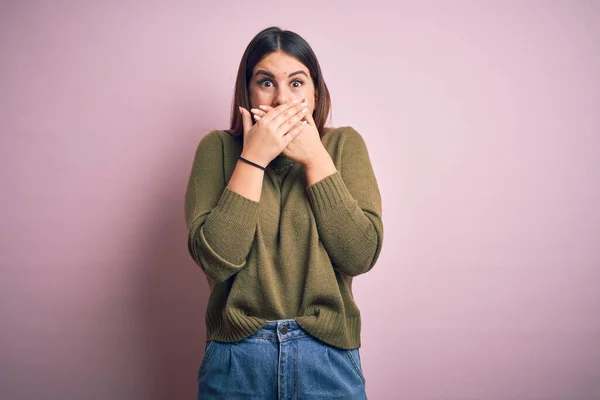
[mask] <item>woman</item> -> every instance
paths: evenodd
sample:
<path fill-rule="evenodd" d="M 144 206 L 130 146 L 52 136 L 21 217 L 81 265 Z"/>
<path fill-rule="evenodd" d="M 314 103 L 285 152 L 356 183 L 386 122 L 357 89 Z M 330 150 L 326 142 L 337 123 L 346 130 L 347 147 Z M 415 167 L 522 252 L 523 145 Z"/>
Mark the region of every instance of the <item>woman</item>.
<path fill-rule="evenodd" d="M 376 262 L 381 249 L 383 232 L 380 193 L 363 139 L 352 127 L 324 128 L 330 106 L 330 97 L 316 56 L 306 41 L 295 33 L 272 27 L 261 31 L 249 44 L 239 65 L 230 130 L 209 132 L 198 145 L 186 194 L 185 210 L 189 236 L 188 245 L 191 256 L 204 271 L 211 290 L 206 313 L 207 344 L 198 375 L 198 398 L 257 399 L 327 399 L 366 399 L 364 378 L 359 355 L 361 323 L 360 313 L 352 294 L 352 277 L 368 272 Z"/>

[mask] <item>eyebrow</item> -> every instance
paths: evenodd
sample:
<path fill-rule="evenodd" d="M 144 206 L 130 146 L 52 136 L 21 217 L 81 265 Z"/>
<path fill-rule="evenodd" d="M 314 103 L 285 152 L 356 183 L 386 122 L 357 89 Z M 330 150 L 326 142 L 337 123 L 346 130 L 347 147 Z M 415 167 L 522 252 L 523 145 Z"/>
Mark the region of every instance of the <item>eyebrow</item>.
<path fill-rule="evenodd" d="M 259 75 L 260 74 L 265 75 L 271 78 L 275 78 L 274 74 L 271 73 L 271 72 L 264 70 L 260 69 L 262 70 L 258 70 L 255 75 Z M 301 74 L 305 75 L 308 79 L 308 76 L 305 71 L 299 70 L 288 75 L 288 78 L 290 78 L 296 75 Z"/>

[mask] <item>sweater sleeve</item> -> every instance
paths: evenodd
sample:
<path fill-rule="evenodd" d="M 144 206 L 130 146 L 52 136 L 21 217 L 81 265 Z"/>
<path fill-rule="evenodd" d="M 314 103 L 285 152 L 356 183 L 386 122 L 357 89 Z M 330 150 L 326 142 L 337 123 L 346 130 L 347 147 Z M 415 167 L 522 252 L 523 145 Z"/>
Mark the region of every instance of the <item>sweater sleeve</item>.
<path fill-rule="evenodd" d="M 374 265 L 380 253 L 383 240 L 382 206 L 380 193 L 364 140 L 356 130 L 349 127 L 339 134 L 344 135 L 341 161 L 338 171 L 307 188 L 309 200 L 316 219 L 319 236 L 335 268 L 346 275 L 354 276 L 368 272 Z"/>
<path fill-rule="evenodd" d="M 212 131 L 201 140 L 196 151 L 185 195 L 185 215 L 188 231 L 188 250 L 194 261 L 204 270 L 208 277 L 219 282 L 225 281 L 244 267 L 254 239 L 258 217 L 259 203 L 248 199 L 226 188 L 226 177 L 224 171 L 224 158 L 223 143 L 218 131 Z"/>

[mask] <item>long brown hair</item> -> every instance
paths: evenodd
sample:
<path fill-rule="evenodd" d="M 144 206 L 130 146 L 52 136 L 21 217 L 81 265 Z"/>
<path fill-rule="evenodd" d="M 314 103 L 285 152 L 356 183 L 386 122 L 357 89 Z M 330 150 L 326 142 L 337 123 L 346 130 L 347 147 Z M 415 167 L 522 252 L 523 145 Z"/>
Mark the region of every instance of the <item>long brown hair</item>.
<path fill-rule="evenodd" d="M 313 114 L 313 118 L 320 134 L 322 135 L 330 112 L 331 104 L 330 94 L 323 78 L 320 66 L 316 56 L 309 44 L 300 36 L 293 32 L 275 27 L 269 27 L 258 33 L 248 45 L 239 64 L 232 107 L 230 130 L 233 136 L 243 138 L 243 127 L 242 118 L 239 111 L 240 106 L 248 110 L 250 109 L 250 103 L 248 87 L 253 69 L 260 60 L 272 52 L 280 51 L 297 59 L 306 66 L 310 73 L 316 91 L 315 108 Z"/>

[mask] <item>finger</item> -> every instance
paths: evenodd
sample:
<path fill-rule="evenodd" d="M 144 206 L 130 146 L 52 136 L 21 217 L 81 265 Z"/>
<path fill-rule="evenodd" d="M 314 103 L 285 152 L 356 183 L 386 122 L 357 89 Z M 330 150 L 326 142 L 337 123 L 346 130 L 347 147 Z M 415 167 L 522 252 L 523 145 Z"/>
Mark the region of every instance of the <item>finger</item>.
<path fill-rule="evenodd" d="M 256 109 L 254 108 L 250 110 L 253 115 L 258 115 L 259 117 L 263 117 L 267 112 L 260 109 Z"/>
<path fill-rule="evenodd" d="M 286 147 L 301 133 L 307 124 L 307 122 L 305 121 L 300 121 L 283 137 L 283 141 Z"/>
<path fill-rule="evenodd" d="M 281 125 L 289 119 L 293 117 L 298 114 L 302 115 L 302 119 L 306 113 L 307 109 L 307 103 L 302 103 L 294 106 L 279 114 L 278 116 L 271 120 L 271 124 L 277 129 L 279 129 Z M 267 118 L 267 116 L 264 117 Z"/>
<path fill-rule="evenodd" d="M 293 100 L 286 103 L 282 104 L 277 107 L 273 109 L 265 115 L 264 120 L 265 122 L 269 122 L 280 115 L 280 114 L 293 107 L 298 105 L 298 101 L 294 100 Z"/>
<path fill-rule="evenodd" d="M 245 109 L 241 107 L 239 107 L 241 115 L 242 115 L 242 119 L 244 134 L 245 134 L 252 128 L 253 122 L 252 124 L 252 119 L 249 112 Z"/>
<path fill-rule="evenodd" d="M 284 135 L 285 134 L 292 129 L 300 122 L 304 119 L 307 113 L 307 108 L 305 107 L 299 112 L 294 115 L 285 121 L 279 126 L 278 131 L 280 135 Z"/>
<path fill-rule="evenodd" d="M 263 111 L 268 112 L 273 109 L 273 107 L 265 105 L 259 105 L 259 109 Z"/>
<path fill-rule="evenodd" d="M 253 115 L 254 119 L 257 121 L 258 121 L 262 118 L 261 117 L 257 115 Z"/>

